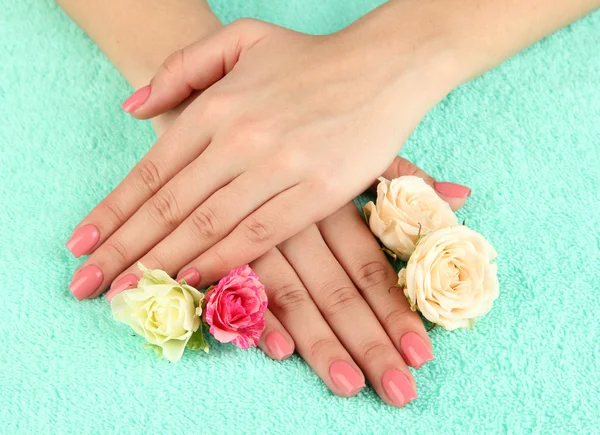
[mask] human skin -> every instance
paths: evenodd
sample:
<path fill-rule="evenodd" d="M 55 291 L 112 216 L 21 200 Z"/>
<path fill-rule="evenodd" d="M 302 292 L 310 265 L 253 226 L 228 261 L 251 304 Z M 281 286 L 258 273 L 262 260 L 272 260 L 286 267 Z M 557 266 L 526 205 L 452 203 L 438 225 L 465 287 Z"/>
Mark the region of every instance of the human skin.
<path fill-rule="evenodd" d="M 368 155 L 362 154 L 366 151 L 357 145 L 355 149 L 350 146 L 358 137 L 365 143 L 381 143 L 388 146 L 381 147 L 395 150 L 393 153 L 388 150 L 388 154 L 393 157 L 397 151 L 390 142 L 392 137 L 400 144 L 428 109 L 455 85 L 497 64 L 500 60 L 586 11 L 586 7 L 597 6 L 597 2 L 571 2 L 571 9 L 565 3 L 557 7 L 542 5 L 541 2 L 521 2 L 520 4 L 513 4 L 507 14 L 503 6 L 499 6 L 499 2 L 489 1 L 479 5 L 486 12 L 479 16 L 480 10 L 469 10 L 473 2 L 449 2 L 461 12 L 474 19 L 484 19 L 484 23 L 490 24 L 494 18 L 500 21 L 498 28 L 480 29 L 486 36 L 482 38 L 469 38 L 458 30 L 465 24 L 461 23 L 459 14 L 446 10 L 438 2 L 429 2 L 428 4 L 436 4 L 437 12 L 415 2 L 390 2 L 389 6 L 380 9 L 359 22 L 353 27 L 332 36 L 326 43 L 322 37 L 309 37 L 272 26 L 249 21 L 236 24 L 235 28 L 232 25 L 226 33 L 222 32 L 207 42 L 207 39 L 186 51 L 193 56 L 182 56 L 182 51 L 179 54 L 171 56 L 157 77 L 153 80 L 150 97 L 144 104 L 127 107 L 135 116 L 142 118 L 151 116 L 175 106 L 189 97 L 191 91 L 209 89 L 194 101 L 184 113 L 185 120 L 178 119 L 154 148 L 165 152 L 172 150 L 174 139 L 193 142 L 198 138 L 185 135 L 187 125 L 189 127 L 202 118 L 198 114 L 209 104 L 219 107 L 217 98 L 210 91 L 225 83 L 230 83 L 237 100 L 228 101 L 227 108 L 239 107 L 246 111 L 260 112 L 266 105 L 259 108 L 248 106 L 247 101 L 261 100 L 246 90 L 257 89 L 268 94 L 268 85 L 273 83 L 272 77 L 268 75 L 257 79 L 254 74 L 258 70 L 260 72 L 262 66 L 269 65 L 263 68 L 262 73 L 274 66 L 282 68 L 281 71 L 288 71 L 295 57 L 301 54 L 313 56 L 316 51 L 319 56 L 312 59 L 314 68 L 308 68 L 309 71 L 318 71 L 311 80 L 315 80 L 303 89 L 302 98 L 310 94 L 310 89 L 319 89 L 321 92 L 335 69 L 335 63 L 321 65 L 329 58 L 335 58 L 334 54 L 344 59 L 342 72 L 350 72 L 348 77 L 344 76 L 349 89 L 363 89 L 358 85 L 364 82 L 371 86 L 356 101 L 350 101 L 350 107 L 338 108 L 343 113 L 355 111 L 355 117 L 373 129 L 368 131 L 338 132 L 340 137 L 325 151 L 330 152 L 333 147 L 334 153 L 320 154 L 324 147 L 303 149 L 300 154 L 293 154 L 292 164 L 302 153 L 311 156 L 311 160 L 305 159 L 305 168 L 319 166 L 319 162 L 335 162 L 339 166 L 340 162 L 346 162 L 353 169 L 346 172 L 361 174 L 362 168 L 352 166 L 352 160 L 373 164 L 368 175 L 364 177 L 361 185 L 345 191 L 329 190 L 329 178 L 344 179 L 343 173 L 338 177 L 332 177 L 336 172 L 333 167 L 324 167 L 320 176 L 307 182 L 315 188 L 316 195 L 310 195 L 314 198 L 320 195 L 332 200 L 322 206 L 332 207 L 327 214 L 349 199 L 349 191 L 355 192 L 350 197 L 365 187 L 391 161 L 372 163 L 370 149 Z M 134 263 L 134 258 L 142 254 L 136 253 L 136 248 L 141 253 L 154 246 L 155 248 L 141 260 L 144 262 L 168 258 L 170 262 L 163 261 L 161 267 L 175 274 L 179 270 L 184 273 L 193 271 L 200 277 L 198 284 L 208 283 L 226 272 L 232 266 L 243 259 L 252 260 L 256 255 L 260 255 L 274 243 L 277 243 L 305 226 L 304 223 L 295 222 L 290 228 L 284 228 L 288 232 L 269 234 L 264 240 L 258 240 L 259 244 L 238 230 L 237 235 L 241 237 L 237 240 L 235 230 L 226 237 L 230 240 L 223 246 L 223 242 L 218 243 L 219 236 L 212 237 L 208 244 L 203 239 L 200 252 L 195 253 L 201 255 L 185 267 L 177 266 L 181 259 L 172 256 L 170 250 L 165 248 L 162 235 L 153 240 L 141 240 L 140 245 L 133 246 L 125 241 L 130 258 L 124 258 L 123 261 L 111 261 L 111 251 L 114 258 L 114 247 L 123 243 L 120 238 L 124 234 L 130 234 L 131 240 L 139 240 L 138 234 L 134 234 L 131 229 L 136 227 L 135 216 L 132 215 L 136 212 L 135 204 L 143 204 L 146 200 L 149 204 L 165 203 L 162 199 L 156 200 L 153 203 L 151 198 L 155 189 L 151 189 L 146 195 L 127 195 L 127 190 L 135 183 L 135 177 L 140 175 L 140 168 L 144 168 L 144 159 L 138 167 L 134 168 L 133 175 L 115 190 L 107 200 L 110 207 L 117 207 L 117 198 L 127 199 L 127 203 L 117 209 L 123 211 L 122 216 L 133 217 L 133 222 L 110 222 L 102 228 L 103 217 L 105 222 L 113 217 L 105 209 L 102 217 L 102 206 L 92 212 L 82 224 L 93 224 L 100 228 L 98 243 L 93 248 L 95 251 L 85 265 L 99 265 L 104 277 L 92 296 L 101 291 L 118 273 L 117 281 L 124 276 L 133 272 L 133 268 L 119 274 L 118 269 Z M 385 401 L 395 403 L 386 391 L 383 374 L 387 373 L 391 366 L 385 366 L 390 362 L 384 363 L 385 371 L 383 372 L 378 368 L 371 371 L 369 361 L 364 361 L 365 349 L 363 340 L 363 353 L 356 346 L 348 345 L 340 336 L 352 335 L 344 328 L 344 322 L 339 322 L 335 333 L 353 355 L 363 355 L 363 361 L 357 361 L 361 367 L 365 366 L 368 378 Z M 252 59 L 248 54 L 258 53 L 254 64 L 249 60 L 241 71 L 235 63 L 237 72 L 225 75 L 228 80 L 222 79 L 215 84 L 213 82 L 220 78 L 218 70 L 210 67 L 224 62 L 226 64 L 243 53 L 244 59 Z M 364 64 L 391 64 L 390 69 L 377 71 L 370 77 L 361 76 L 365 69 Z M 364 107 L 386 107 L 389 112 L 384 112 L 381 120 L 369 118 L 363 111 Z M 310 103 L 312 110 L 321 108 L 325 114 L 326 121 L 335 126 L 335 113 L 332 115 L 328 111 L 330 104 L 318 106 L 318 98 Z M 277 44 L 284 44 L 286 49 L 291 47 L 300 51 L 291 50 L 287 57 L 281 52 L 278 59 L 271 59 L 267 54 L 277 48 Z M 236 224 L 227 220 L 232 210 L 222 210 L 222 214 L 213 219 L 215 222 L 222 222 L 233 228 Z M 277 149 L 265 148 L 262 151 L 266 153 L 251 156 L 257 161 L 265 161 L 265 156 L 278 155 Z M 290 242 L 296 248 L 287 252 L 313 252 L 293 243 L 296 238 L 279 245 L 279 252 Z M 427 28 L 430 35 L 423 34 L 415 23 L 430 20 L 435 24 Z M 331 378 L 322 369 L 316 369 L 330 387 L 339 394 L 344 393 L 331 384 Z M 271 39 L 272 45 L 265 44 L 266 48 L 261 52 L 256 49 L 252 52 L 252 44 Z M 258 136 L 264 131 L 253 132 L 250 128 L 236 132 L 240 137 Z M 222 131 L 227 140 L 227 129 L 235 124 L 230 120 L 221 120 Z M 253 190 L 249 192 L 239 192 L 247 196 L 269 183 L 249 183 Z M 275 119 L 275 116 L 283 112 L 276 109 L 261 114 L 265 119 Z M 347 286 L 341 286 L 332 293 L 337 294 L 339 300 L 346 300 L 350 294 L 342 294 L 339 289 L 348 289 Z M 396 101 L 411 101 L 412 106 L 398 109 L 394 104 Z M 399 112 L 402 116 L 401 129 L 391 129 L 396 123 L 393 121 Z M 303 124 L 293 126 L 294 129 L 310 128 L 310 122 L 315 120 L 305 119 Z M 348 91 L 336 91 L 337 83 L 332 83 L 333 95 L 346 96 Z M 406 34 L 397 34 L 393 29 L 397 27 L 415 31 L 411 34 L 407 31 Z M 265 227 L 262 218 L 255 218 L 255 229 Z M 507 30 L 518 33 L 502 39 L 501 31 Z M 207 157 L 202 146 L 194 148 L 192 153 L 202 153 L 201 156 Z M 534 26 L 529 26 L 527 19 L 535 18 L 542 21 Z M 315 296 L 308 290 L 314 301 L 327 293 L 318 291 Z M 137 216 L 144 216 L 153 205 L 141 209 Z M 373 49 L 365 56 L 364 41 L 370 41 L 368 48 Z M 352 311 L 345 311 L 345 316 L 339 316 L 346 319 L 354 318 Z M 208 160 L 208 166 L 218 166 L 219 159 Z M 398 26 L 399 21 L 407 16 L 413 19 Z M 302 233 L 304 239 L 310 240 L 310 229 Z M 181 185 L 193 185 L 189 178 L 184 178 Z M 314 221 L 321 217 L 317 211 L 313 210 L 313 217 L 317 218 L 305 222 Z M 371 342 L 377 344 L 377 348 L 386 348 L 385 342 Z M 384 95 L 380 99 L 369 100 L 370 95 Z M 344 160 L 347 157 L 341 150 L 349 151 L 348 154 L 353 155 L 352 159 Z M 300 352 L 313 367 L 309 357 L 306 356 L 311 352 Z M 227 195 L 217 202 L 222 203 L 235 202 L 227 201 Z M 335 127 L 326 137 L 335 137 Z M 241 47 L 241 51 L 227 50 L 235 46 Z M 192 59 L 192 65 L 187 65 L 182 60 Z M 376 85 L 383 83 L 390 87 L 378 88 Z M 393 367 L 400 367 L 401 363 L 394 360 Z M 215 57 L 207 60 L 206 51 Z M 196 74 L 197 71 L 209 71 L 209 74 Z M 226 93 L 220 94 L 221 103 L 224 101 Z M 446 46 L 447 41 L 454 41 L 457 44 Z M 285 202 L 279 208 L 283 210 L 288 208 Z M 352 274 L 352 266 L 347 268 L 347 274 Z M 327 102 L 336 101 L 338 98 L 327 98 Z M 388 334 L 394 343 L 400 341 Z M 222 145 L 224 153 L 231 150 Z M 183 162 L 184 167 L 192 163 L 192 161 Z M 165 183 L 160 184 L 161 191 L 165 189 Z M 254 119 L 248 126 L 257 125 Z M 171 247 L 179 246 L 179 243 L 171 243 Z M 169 180 L 170 176 L 156 178 Z M 213 138 L 217 135 L 214 131 L 210 133 Z M 316 129 L 322 137 L 323 130 Z M 252 78 L 246 83 L 242 82 L 249 77 Z M 319 287 L 318 282 L 312 285 L 315 288 Z M 237 44 L 246 41 L 249 45 Z M 262 87 L 261 80 L 268 84 Z M 466 63 L 456 62 L 456 58 Z M 193 209 L 193 206 L 188 204 L 188 209 Z M 243 243 L 253 242 L 252 246 Z M 336 249 L 329 246 L 330 252 Z M 161 228 L 166 235 L 170 233 Z M 300 112 L 300 106 L 294 108 Z M 254 144 L 247 147 L 254 149 Z M 194 180 L 194 185 L 197 185 L 198 180 Z M 190 75 L 182 73 L 191 71 Z M 276 94 L 282 93 L 278 88 Z M 184 232 L 182 238 L 187 240 Z M 479 35 L 476 28 L 474 34 Z M 493 37 L 495 31 L 498 38 Z M 183 201 L 176 200 L 179 205 Z M 304 75 L 303 80 L 309 80 Z M 179 171 L 173 171 L 172 176 Z M 173 190 L 181 193 L 180 189 Z M 285 57 L 281 64 L 281 57 Z M 344 125 L 357 123 L 356 121 Z M 325 319 L 331 323 L 332 319 Z M 201 68 L 188 68 L 189 66 Z M 246 225 L 246 230 L 251 229 Z M 324 122 L 320 119 L 317 122 Z M 298 201 L 303 203 L 301 198 Z"/>
<path fill-rule="evenodd" d="M 419 367 L 433 357 L 430 342 L 418 316 L 410 311 L 401 292 L 390 292 L 396 280 L 395 274 L 353 205 L 349 204 L 334 215 L 268 252 L 252 264 L 266 286 L 271 308 L 266 314 L 267 324 L 258 346 L 273 359 L 286 359 L 295 349 L 335 393 L 341 396 L 355 395 L 362 387 L 366 376 L 384 400 L 393 406 L 402 406 L 416 395 L 416 384 L 407 366 Z M 158 51 L 171 51 L 176 47 L 182 47 L 198 38 L 200 33 L 211 34 L 222 27 L 208 8 L 198 6 L 198 2 L 190 1 L 188 10 L 184 6 L 187 2 L 178 2 L 178 7 L 148 14 L 137 26 L 131 17 L 139 16 L 136 4 L 102 2 L 96 11 L 90 2 L 78 12 L 79 2 L 63 4 L 72 15 L 83 21 L 84 28 L 93 36 L 125 76 L 134 86 L 148 77 L 162 63 L 163 57 L 146 48 L 157 33 L 145 31 L 149 28 L 175 29 L 171 32 L 162 32 Z M 402 175 L 418 175 L 434 186 L 436 181 L 406 160 L 397 158 L 384 175 L 390 178 Z M 174 122 L 184 106 L 196 98 L 192 95 L 184 104 L 152 120 L 158 137 Z M 469 189 L 450 183 L 436 183 L 446 192 L 459 192 L 452 197 L 441 194 L 455 209 L 463 204 Z M 109 299 L 138 281 L 139 271 L 135 270 L 116 283 L 107 295 Z M 153 268 L 164 267 L 153 259 L 146 259 L 146 265 Z M 123 21 L 97 19 L 113 15 Z M 92 23 L 86 25 L 85 17 L 94 16 Z"/>
<path fill-rule="evenodd" d="M 103 279 L 90 296 L 95 296 L 141 257 L 168 258 L 183 242 L 203 234 L 179 271 L 181 276 L 193 274 L 201 287 L 225 275 L 231 268 L 246 264 L 313 223 L 322 220 L 369 186 L 392 162 L 403 142 L 427 111 L 457 85 L 489 69 L 520 49 L 599 6 L 599 0 L 522 1 L 398 0 L 387 3 L 338 33 L 322 36 L 307 35 L 253 20 L 237 21 L 170 56 L 147 86 L 140 89 L 123 106 L 137 118 L 153 117 L 182 103 L 195 91 L 201 91 L 120 185 L 79 224 L 95 226 L 98 236 L 87 264 L 97 264 Z M 115 247 L 121 248 L 122 261 L 115 261 Z M 171 270 L 177 265 L 166 260 L 165 267 Z"/>

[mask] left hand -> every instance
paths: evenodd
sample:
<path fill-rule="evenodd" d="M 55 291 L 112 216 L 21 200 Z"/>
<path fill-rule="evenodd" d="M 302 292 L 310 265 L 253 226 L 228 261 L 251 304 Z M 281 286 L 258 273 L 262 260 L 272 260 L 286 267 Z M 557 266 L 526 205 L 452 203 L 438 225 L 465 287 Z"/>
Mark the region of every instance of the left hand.
<path fill-rule="evenodd" d="M 246 20 L 235 23 L 171 56 L 152 81 L 148 100 L 132 112 L 140 118 L 154 116 L 182 102 L 194 89 L 205 90 L 182 114 L 126 178 L 79 226 L 92 225 L 96 228 L 95 243 L 84 253 L 95 252 L 86 263 L 99 266 L 102 281 L 93 295 L 97 295 L 118 275 L 146 253 L 160 265 L 175 257 L 184 264 L 198 257 L 195 265 L 200 275 L 199 287 L 212 282 L 227 274 L 231 268 L 250 262 L 299 231 L 331 214 L 369 186 L 390 165 L 400 146 L 424 114 L 446 92 L 441 84 L 433 86 L 417 60 L 400 56 L 393 74 L 386 69 L 370 67 L 378 58 L 359 44 L 359 35 L 350 31 L 326 36 L 305 35 L 262 22 Z"/>

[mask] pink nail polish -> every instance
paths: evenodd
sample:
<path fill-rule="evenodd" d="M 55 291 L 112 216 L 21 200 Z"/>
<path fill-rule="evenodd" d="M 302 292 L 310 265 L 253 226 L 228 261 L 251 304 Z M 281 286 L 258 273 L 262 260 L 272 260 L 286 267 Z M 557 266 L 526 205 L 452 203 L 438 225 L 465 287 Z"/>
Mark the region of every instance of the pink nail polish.
<path fill-rule="evenodd" d="M 282 360 L 290 356 L 293 352 L 293 350 L 281 333 L 274 331 L 267 335 L 265 341 L 270 352 L 274 355 L 277 360 Z"/>
<path fill-rule="evenodd" d="M 130 113 L 140 107 L 148 98 L 151 92 L 150 84 L 141 88 L 136 91 L 122 103 L 122 107 L 125 112 Z"/>
<path fill-rule="evenodd" d="M 454 198 L 466 198 L 471 196 L 471 190 L 469 187 L 458 184 L 447 182 L 434 182 L 434 188 L 439 194 Z"/>
<path fill-rule="evenodd" d="M 412 385 L 407 377 L 401 372 L 394 369 L 390 369 L 385 372 L 382 379 L 382 383 L 386 393 L 392 402 L 398 407 L 402 407 L 411 401 L 417 398 L 417 395 Z"/>
<path fill-rule="evenodd" d="M 400 344 L 401 350 L 405 360 L 409 365 L 417 369 L 426 363 L 434 359 L 432 352 L 420 335 L 414 332 L 408 332 L 401 337 Z"/>
<path fill-rule="evenodd" d="M 112 302 L 112 298 L 116 295 L 124 291 L 136 286 L 140 278 L 132 274 L 128 274 L 115 283 L 107 293 L 106 296 L 109 302 Z"/>
<path fill-rule="evenodd" d="M 197 285 L 200 281 L 200 277 L 199 273 L 196 269 L 190 268 L 185 271 L 180 275 L 177 277 L 177 281 L 185 280 L 187 284 L 193 287 Z"/>
<path fill-rule="evenodd" d="M 80 227 L 76 229 L 69 240 L 66 244 L 67 249 L 77 258 L 91 250 L 97 243 L 100 237 L 99 231 L 96 226 L 89 224 Z"/>
<path fill-rule="evenodd" d="M 103 280 L 103 274 L 100 268 L 94 265 L 89 265 L 80 270 L 78 274 L 73 279 L 69 287 L 69 289 L 78 300 L 82 300 L 92 295 L 99 287 Z"/>
<path fill-rule="evenodd" d="M 330 376 L 337 387 L 349 396 L 357 394 L 365 385 L 365 383 L 362 377 L 348 362 L 341 360 L 337 360 L 331 364 L 329 372 Z"/>

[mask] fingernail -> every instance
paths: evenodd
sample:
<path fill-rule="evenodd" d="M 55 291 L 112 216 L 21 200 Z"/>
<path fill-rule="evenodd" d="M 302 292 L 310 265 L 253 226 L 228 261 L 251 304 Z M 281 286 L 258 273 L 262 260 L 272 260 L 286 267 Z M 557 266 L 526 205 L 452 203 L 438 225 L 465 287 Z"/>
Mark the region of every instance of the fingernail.
<path fill-rule="evenodd" d="M 89 224 L 81 227 L 75 230 L 66 245 L 67 249 L 77 258 L 91 250 L 97 243 L 100 237 L 99 231 L 96 226 Z"/>
<path fill-rule="evenodd" d="M 417 369 L 426 363 L 434 359 L 432 352 L 420 335 L 414 332 L 408 332 L 401 337 L 400 344 L 401 350 L 406 361 L 409 365 Z"/>
<path fill-rule="evenodd" d="M 150 84 L 141 88 L 136 91 L 122 103 L 122 107 L 125 112 L 130 113 L 140 107 L 148 98 L 151 92 Z"/>
<path fill-rule="evenodd" d="M 200 277 L 199 272 L 195 269 L 191 268 L 189 269 L 188 269 L 182 273 L 177 277 L 177 281 L 185 280 L 187 284 L 193 287 L 197 285 L 200 281 Z"/>
<path fill-rule="evenodd" d="M 139 278 L 132 274 L 128 274 L 115 283 L 107 293 L 106 296 L 109 302 L 112 302 L 112 298 L 116 295 L 128 289 L 137 285 Z"/>
<path fill-rule="evenodd" d="M 382 383 L 386 393 L 392 402 L 398 407 L 402 407 L 411 401 L 417 398 L 417 395 L 409 379 L 401 372 L 394 369 L 390 369 L 385 372 L 382 379 Z"/>
<path fill-rule="evenodd" d="M 434 188 L 438 193 L 449 197 L 458 198 L 466 198 L 471 196 L 471 189 L 468 187 L 463 185 L 447 182 L 434 182 Z"/>
<path fill-rule="evenodd" d="M 276 331 L 273 331 L 267 335 L 265 340 L 268 348 L 270 352 L 274 355 L 277 360 L 282 360 L 290 356 L 293 352 L 293 350 L 287 341 L 282 334 Z"/>
<path fill-rule="evenodd" d="M 337 360 L 331 364 L 329 372 L 332 379 L 336 386 L 348 395 L 353 395 L 358 393 L 365 385 L 363 378 L 350 364 L 342 360 Z"/>
<path fill-rule="evenodd" d="M 100 268 L 94 265 L 89 265 L 80 270 L 80 271 L 73 279 L 69 287 L 69 289 L 78 300 L 82 300 L 92 295 L 99 287 L 103 280 L 103 274 Z"/>

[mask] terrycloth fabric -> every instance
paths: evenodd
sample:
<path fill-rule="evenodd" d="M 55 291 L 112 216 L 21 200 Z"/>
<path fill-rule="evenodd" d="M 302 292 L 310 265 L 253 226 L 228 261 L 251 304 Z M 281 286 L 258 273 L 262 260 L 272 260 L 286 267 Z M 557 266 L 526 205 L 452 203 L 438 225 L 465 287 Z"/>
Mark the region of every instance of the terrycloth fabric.
<path fill-rule="evenodd" d="M 459 181 L 473 187 L 473 195 L 460 215 L 473 228 L 486 235 L 497 248 L 501 296 L 491 313 L 469 331 L 431 331 L 436 359 L 417 372 L 419 399 L 402 410 L 384 405 L 369 387 L 352 399 L 336 398 L 297 355 L 285 362 L 273 362 L 257 350 L 244 351 L 212 341 L 211 356 L 188 352 L 177 365 L 156 358 L 127 327 L 112 320 L 106 299 L 77 302 L 66 288 L 78 263 L 63 246 L 75 224 L 120 181 L 154 141 L 151 126 L 128 117 L 118 106 L 131 90 L 91 41 L 49 1 L 0 1 L 0 434 L 12 434 L 323 433 L 432 433 L 598 433 L 600 429 L 600 329 L 599 325 L 600 223 L 600 13 L 596 13 L 535 45 L 494 71 L 454 91 L 425 118 L 402 152 L 441 180 Z M 249 15 L 311 33 L 336 31 L 375 6 L 378 0 L 320 1 L 215 0 L 215 11 L 226 21 Z"/>

